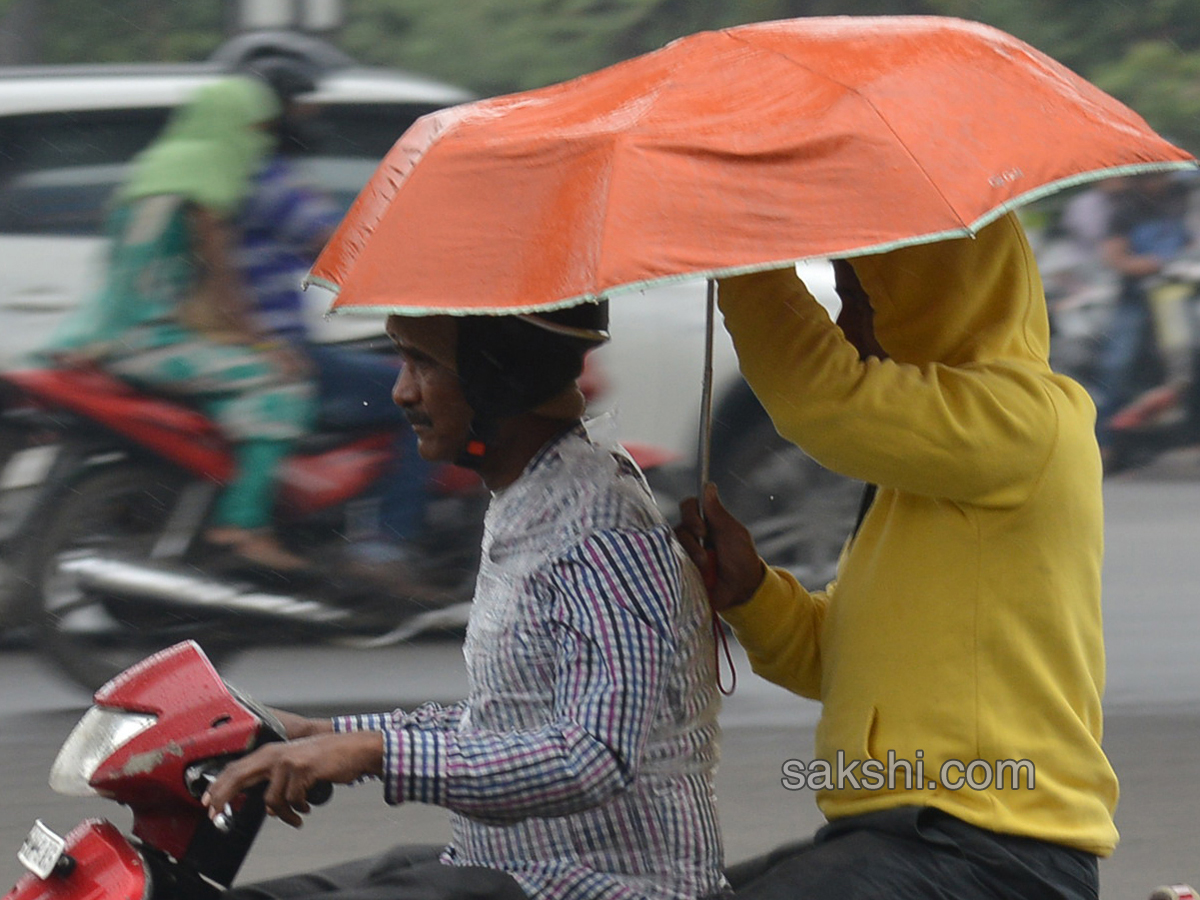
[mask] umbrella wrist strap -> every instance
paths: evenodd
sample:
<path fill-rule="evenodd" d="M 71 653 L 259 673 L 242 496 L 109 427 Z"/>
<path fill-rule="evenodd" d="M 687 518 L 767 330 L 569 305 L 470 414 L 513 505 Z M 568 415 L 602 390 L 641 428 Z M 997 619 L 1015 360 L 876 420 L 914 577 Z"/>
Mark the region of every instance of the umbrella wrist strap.
<path fill-rule="evenodd" d="M 735 691 L 737 684 L 737 674 L 729 643 L 727 631 L 717 612 L 714 609 L 711 613 L 711 621 L 714 640 L 714 649 L 716 680 L 719 691 L 725 696 L 731 696 Z M 729 671 L 730 679 L 728 687 L 725 686 L 722 670 L 722 654 Z"/>

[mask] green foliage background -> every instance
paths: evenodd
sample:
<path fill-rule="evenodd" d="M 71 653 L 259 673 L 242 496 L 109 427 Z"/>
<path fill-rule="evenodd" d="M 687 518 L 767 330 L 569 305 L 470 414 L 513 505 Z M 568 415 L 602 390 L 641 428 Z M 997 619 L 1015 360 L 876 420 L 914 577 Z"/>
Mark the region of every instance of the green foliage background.
<path fill-rule="evenodd" d="M 346 24 L 334 40 L 364 62 L 407 68 L 458 83 L 485 95 L 529 88 L 568 78 L 649 50 L 687 33 L 740 23 L 795 16 L 849 14 L 934 14 L 958 16 L 991 23 L 1035 45 L 1129 103 L 1158 129 L 1194 150 L 1200 149 L 1200 0 L 346 0 Z M 47 62 L 201 59 L 220 42 L 233 0 L 0 0 L 0 29 L 34 26 L 38 59 Z"/>

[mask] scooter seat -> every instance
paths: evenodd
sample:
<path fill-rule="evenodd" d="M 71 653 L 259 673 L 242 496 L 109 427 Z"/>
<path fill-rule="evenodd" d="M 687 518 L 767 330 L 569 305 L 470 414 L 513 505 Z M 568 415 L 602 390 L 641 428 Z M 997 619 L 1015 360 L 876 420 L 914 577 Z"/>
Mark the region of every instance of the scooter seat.
<path fill-rule="evenodd" d="M 3 379 L 19 387 L 30 396 L 63 408 L 85 414 L 99 421 L 136 419 L 155 422 L 174 431 L 193 434 L 202 434 L 215 431 L 213 423 L 200 411 L 181 404 L 177 401 L 148 394 L 138 390 L 120 379 L 97 368 L 54 368 L 4 372 Z"/>

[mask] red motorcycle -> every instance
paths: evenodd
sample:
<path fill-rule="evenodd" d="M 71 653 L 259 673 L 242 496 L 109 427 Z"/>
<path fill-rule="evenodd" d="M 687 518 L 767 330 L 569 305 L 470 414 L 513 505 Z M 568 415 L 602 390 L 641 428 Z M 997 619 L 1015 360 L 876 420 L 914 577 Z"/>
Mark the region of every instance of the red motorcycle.
<path fill-rule="evenodd" d="M 214 500 L 233 467 L 229 446 L 214 424 L 199 411 L 169 399 L 147 395 L 98 370 L 40 369 L 3 373 L 0 388 L 7 393 L 2 423 L 8 434 L 21 434 L 49 466 L 11 525 L 0 552 L 10 571 L 10 604 L 33 629 L 39 646 L 72 679 L 92 690 L 135 661 L 184 637 L 200 637 L 216 656 L 251 642 L 316 638 L 379 644 L 402 640 L 431 627 L 462 624 L 470 595 L 487 495 L 474 473 L 448 466 L 438 471 L 432 485 L 426 537 L 413 556 L 421 561 L 416 582 L 382 588 L 339 564 L 359 524 L 374 516 L 373 487 L 394 460 L 394 434 L 387 428 L 347 431 L 320 430 L 301 439 L 283 468 L 274 516 L 274 529 L 293 550 L 317 562 L 312 573 L 291 578 L 249 569 L 199 540 Z"/>
<path fill-rule="evenodd" d="M 266 743 L 285 739 L 284 729 L 271 712 L 226 685 L 197 643 L 185 640 L 129 668 L 95 694 L 94 704 L 71 732 L 54 763 L 49 783 L 58 792 L 73 795 L 100 795 L 129 807 L 133 815 L 132 832 L 128 837 L 106 820 L 91 817 L 61 838 L 38 820 L 17 854 L 28 871 L 6 895 L 5 900 L 212 900 L 233 881 L 264 820 L 263 785 L 247 792 L 222 816 L 211 822 L 199 799 L 226 764 Z M 328 800 L 330 786 L 326 783 L 309 795 L 310 803 Z"/>
<path fill-rule="evenodd" d="M 74 796 L 99 795 L 128 807 L 133 816 L 130 836 L 104 819 L 88 818 L 62 837 L 37 820 L 17 854 L 27 870 L 3 900 L 215 900 L 232 882 L 248 854 L 265 816 L 262 784 L 248 790 L 214 821 L 199 800 L 226 765 L 264 744 L 285 739 L 285 729 L 272 712 L 224 683 L 197 642 L 185 641 L 161 651 L 122 673 L 95 693 L 94 704 L 64 742 L 51 770 L 50 785 L 56 792 Z M 1195 890 L 1184 884 L 1157 887 L 1148 900 L 1198 900 Z M 319 783 L 308 796 L 310 804 L 328 800 L 332 786 Z"/>
<path fill-rule="evenodd" d="M 375 646 L 398 642 L 435 627 L 463 627 L 473 586 L 487 494 L 475 473 L 449 465 L 437 469 L 426 508 L 426 533 L 410 555 L 416 561 L 402 583 L 364 577 L 361 567 L 339 564 L 363 521 L 373 520 L 372 488 L 394 457 L 391 430 L 319 431 L 302 439 L 283 468 L 273 528 L 292 550 L 316 562 L 313 573 L 295 578 L 238 568 L 198 540 L 217 492 L 233 466 L 228 444 L 208 417 L 173 400 L 149 396 L 97 370 L 41 369 L 0 374 L 0 391 L 6 394 L 0 428 L 35 445 L 48 469 L 35 483 L 22 513 L 12 514 L 8 536 L 0 547 L 0 558 L 10 570 L 10 603 L 34 629 L 37 643 L 61 670 L 91 691 L 136 660 L 183 638 L 199 638 L 215 659 L 240 647 L 272 641 L 316 640 Z M 642 465 L 661 465 L 664 455 L 642 447 L 633 453 Z"/>

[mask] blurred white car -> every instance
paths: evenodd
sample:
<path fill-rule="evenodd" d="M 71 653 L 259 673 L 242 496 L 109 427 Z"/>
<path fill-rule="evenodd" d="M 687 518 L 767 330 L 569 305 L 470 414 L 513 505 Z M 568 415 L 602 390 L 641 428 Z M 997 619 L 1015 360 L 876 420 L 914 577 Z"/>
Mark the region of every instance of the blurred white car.
<path fill-rule="evenodd" d="M 205 64 L 0 68 L 0 272 L 0 369 L 20 365 L 30 352 L 43 345 L 60 321 L 97 282 L 104 250 L 103 228 L 107 199 L 124 178 L 130 158 L 156 135 L 171 109 L 204 84 L 251 57 L 280 52 L 306 55 L 325 69 L 313 99 L 322 108 L 323 134 L 304 162 L 311 176 L 348 206 L 393 142 L 420 114 L 470 99 L 466 91 L 428 79 L 388 70 L 361 68 L 329 46 L 300 35 L 266 33 L 235 38 Z M 840 548 L 854 521 L 859 487 L 827 472 L 778 437 L 738 373 L 729 339 L 717 323 L 713 473 L 729 506 L 751 526 L 765 556 L 815 585 L 830 577 Z M 611 304 L 613 340 L 594 360 L 608 388 L 595 406 L 613 410 L 621 440 L 653 444 L 679 455 L 679 463 L 655 474 L 669 514 L 679 496 L 693 492 L 703 357 L 704 285 L 699 282 L 619 296 Z M 382 335 L 382 323 L 356 316 L 326 317 L 330 296 L 313 287 L 306 293 L 313 333 L 322 341 L 361 339 Z M 836 305 L 829 266 L 810 263 L 802 271 L 822 301 Z M 11 468 L 4 474 L 8 484 L 24 476 Z"/>
<path fill-rule="evenodd" d="M 128 161 L 158 133 L 171 110 L 202 86 L 250 59 L 282 53 L 304 56 L 325 71 L 311 100 L 321 105 L 324 126 L 312 154 L 303 159 L 309 174 L 348 206 L 396 137 L 421 115 L 471 98 L 466 90 L 408 73 L 361 67 L 328 45 L 302 35 L 268 32 L 244 35 L 225 44 L 207 63 L 171 65 L 26 66 L 0 69 L 0 270 L 6 274 L 0 290 L 0 367 L 10 367 L 46 340 L 61 319 L 95 283 L 104 248 L 103 233 L 107 199 L 125 177 Z M 312 294 L 314 329 L 325 340 L 356 335 L 364 326 L 322 317 L 328 298 Z"/>

